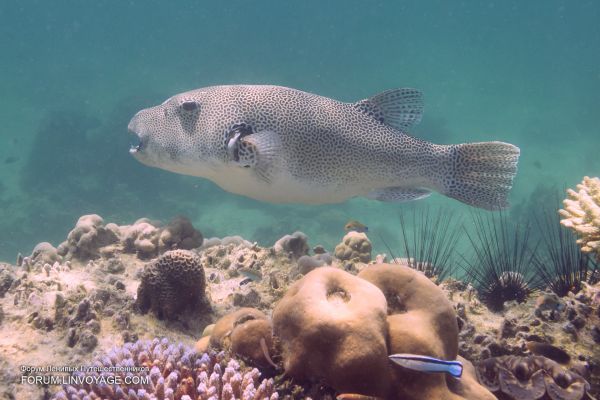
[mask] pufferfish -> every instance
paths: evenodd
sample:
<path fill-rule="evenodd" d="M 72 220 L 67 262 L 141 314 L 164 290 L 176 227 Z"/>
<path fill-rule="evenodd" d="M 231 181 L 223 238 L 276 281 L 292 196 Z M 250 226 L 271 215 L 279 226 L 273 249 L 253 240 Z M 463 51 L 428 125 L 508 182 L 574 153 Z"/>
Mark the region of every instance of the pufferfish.
<path fill-rule="evenodd" d="M 137 136 L 138 143 L 131 147 L 130 153 L 143 164 L 174 172 L 208 179 L 229 192 L 272 203 L 296 203 L 315 204 L 338 203 L 357 196 L 388 202 L 397 202 L 421 199 L 435 191 L 475 207 L 492 210 L 508 207 L 507 198 L 516 172 L 520 149 L 514 145 L 497 141 L 448 145 L 438 145 L 408 135 L 407 130 L 422 119 L 423 103 L 421 91 L 408 88 L 393 89 L 354 103 L 348 103 L 286 87 L 263 85 L 227 85 L 202 88 L 175 95 L 157 106 L 141 110 L 131 119 L 128 129 Z"/>

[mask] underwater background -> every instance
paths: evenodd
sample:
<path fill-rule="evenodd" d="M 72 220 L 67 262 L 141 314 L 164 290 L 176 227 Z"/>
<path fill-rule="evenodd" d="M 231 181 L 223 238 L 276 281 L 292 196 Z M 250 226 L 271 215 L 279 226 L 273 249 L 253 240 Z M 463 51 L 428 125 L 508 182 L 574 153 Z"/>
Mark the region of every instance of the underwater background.
<path fill-rule="evenodd" d="M 328 206 L 273 205 L 226 193 L 210 182 L 146 167 L 130 157 L 127 123 L 136 111 L 159 103 L 178 92 L 211 85 L 245 83 L 285 85 L 351 103 L 395 87 L 415 87 L 425 92 L 424 120 L 410 134 L 439 144 L 499 140 L 519 145 L 522 152 L 508 215 L 517 222 L 526 221 L 535 210 L 543 207 L 558 208 L 566 187 L 574 187 L 584 175 L 600 176 L 600 1 L 430 1 L 234 1 L 220 2 L 108 1 L 34 1 L 4 2 L 0 5 L 0 122 L 0 260 L 14 262 L 17 252 L 28 254 L 37 242 L 48 241 L 57 246 L 81 215 L 95 213 L 112 222 L 126 225 L 142 217 L 167 221 L 180 214 L 188 217 L 205 236 L 239 235 L 266 246 L 285 234 L 300 230 L 309 235 L 311 243 L 331 248 L 340 240 L 345 222 L 353 218 L 369 226 L 375 251 L 386 251 L 380 237 L 397 247 L 399 212 L 427 206 L 444 209 L 469 218 L 469 207 L 438 195 L 416 203 L 393 204 L 361 199 Z"/>

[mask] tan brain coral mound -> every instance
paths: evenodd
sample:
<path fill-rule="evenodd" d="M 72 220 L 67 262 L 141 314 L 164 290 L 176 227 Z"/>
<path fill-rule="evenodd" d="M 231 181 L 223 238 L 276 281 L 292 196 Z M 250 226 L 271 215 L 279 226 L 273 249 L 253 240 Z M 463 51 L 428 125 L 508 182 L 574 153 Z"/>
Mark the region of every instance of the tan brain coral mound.
<path fill-rule="evenodd" d="M 290 288 L 274 310 L 273 315 L 274 334 L 280 340 L 284 368 L 287 375 L 303 381 L 321 381 L 341 392 L 380 396 L 387 397 L 389 385 L 389 372 L 386 342 L 387 333 L 386 318 L 387 313 L 385 297 L 378 288 L 366 281 L 336 268 L 322 267 L 310 272 Z"/>
<path fill-rule="evenodd" d="M 379 288 L 386 297 L 388 306 L 390 333 L 392 344 L 392 353 L 407 353 L 424 354 L 434 357 L 452 360 L 456 358 L 458 349 L 458 328 L 456 316 L 452 305 L 442 290 L 424 275 L 404 265 L 394 264 L 376 264 L 367 267 L 359 273 L 358 277 L 367 280 Z M 400 340 L 396 342 L 392 340 L 396 337 Z"/>
<path fill-rule="evenodd" d="M 100 257 L 100 248 L 119 242 L 119 232 L 118 227 L 114 224 L 108 224 L 104 225 L 104 220 L 98 215 L 92 214 L 90 215 L 85 215 L 79 218 L 74 228 L 68 233 L 67 241 L 62 243 L 57 250 L 60 255 L 64 256 L 68 259 L 72 257 L 84 260 Z"/>
<path fill-rule="evenodd" d="M 174 319 L 187 310 L 198 311 L 205 309 L 208 304 L 205 294 L 205 274 L 199 257 L 189 250 L 173 250 L 165 253 L 159 258 L 145 267 L 137 293 L 137 299 L 136 304 L 142 313 L 153 311 L 159 319 Z"/>
<path fill-rule="evenodd" d="M 371 261 L 371 257 L 372 245 L 365 233 L 353 231 L 351 231 L 344 236 L 341 243 L 336 246 L 334 253 L 335 257 L 343 261 L 348 261 L 357 260 L 364 263 L 367 263 Z"/>
<path fill-rule="evenodd" d="M 575 232 L 579 238 L 577 242 L 580 246 L 582 251 L 586 253 L 595 253 L 596 259 L 600 261 L 600 178 L 591 178 L 586 176 L 581 183 L 577 185 L 577 191 L 570 189 L 567 190 L 568 198 L 563 201 L 564 208 L 559 211 L 562 218 L 561 224 Z"/>
<path fill-rule="evenodd" d="M 388 307 L 388 354 L 404 353 L 424 355 L 447 360 L 456 360 L 458 350 L 458 328 L 456 315 L 452 306 L 444 292 L 423 274 L 404 265 L 392 264 L 377 264 L 366 267 L 357 276 L 368 281 L 378 287 L 385 296 Z M 477 383 L 474 372 L 469 363 L 462 360 L 466 365 L 461 379 L 456 379 L 444 374 L 432 374 L 409 370 L 395 364 L 391 365 L 393 383 L 390 398 L 406 400 L 422 400 L 495 399 L 490 392 Z"/>

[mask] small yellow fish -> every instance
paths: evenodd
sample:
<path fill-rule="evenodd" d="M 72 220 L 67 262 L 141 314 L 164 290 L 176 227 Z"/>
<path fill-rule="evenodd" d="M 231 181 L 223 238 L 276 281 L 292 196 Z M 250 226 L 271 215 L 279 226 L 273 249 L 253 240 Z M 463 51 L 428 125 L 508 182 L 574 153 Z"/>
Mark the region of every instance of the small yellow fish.
<path fill-rule="evenodd" d="M 368 227 L 361 223 L 355 220 L 351 220 L 349 221 L 348 221 L 344 227 L 344 228 L 347 232 L 354 231 L 361 233 L 368 232 Z"/>

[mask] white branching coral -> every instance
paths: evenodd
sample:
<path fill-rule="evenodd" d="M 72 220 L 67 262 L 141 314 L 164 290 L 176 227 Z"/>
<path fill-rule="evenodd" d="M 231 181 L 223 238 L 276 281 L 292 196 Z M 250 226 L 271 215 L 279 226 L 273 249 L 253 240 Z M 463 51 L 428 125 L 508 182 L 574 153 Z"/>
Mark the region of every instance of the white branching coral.
<path fill-rule="evenodd" d="M 570 189 L 567 190 L 568 198 L 563 201 L 564 209 L 558 210 L 562 218 L 561 224 L 575 232 L 578 237 L 577 242 L 581 248 L 582 252 L 589 253 L 595 253 L 596 259 L 600 261 L 600 177 L 591 178 L 586 176 L 581 183 L 577 185 L 577 191 Z"/>

